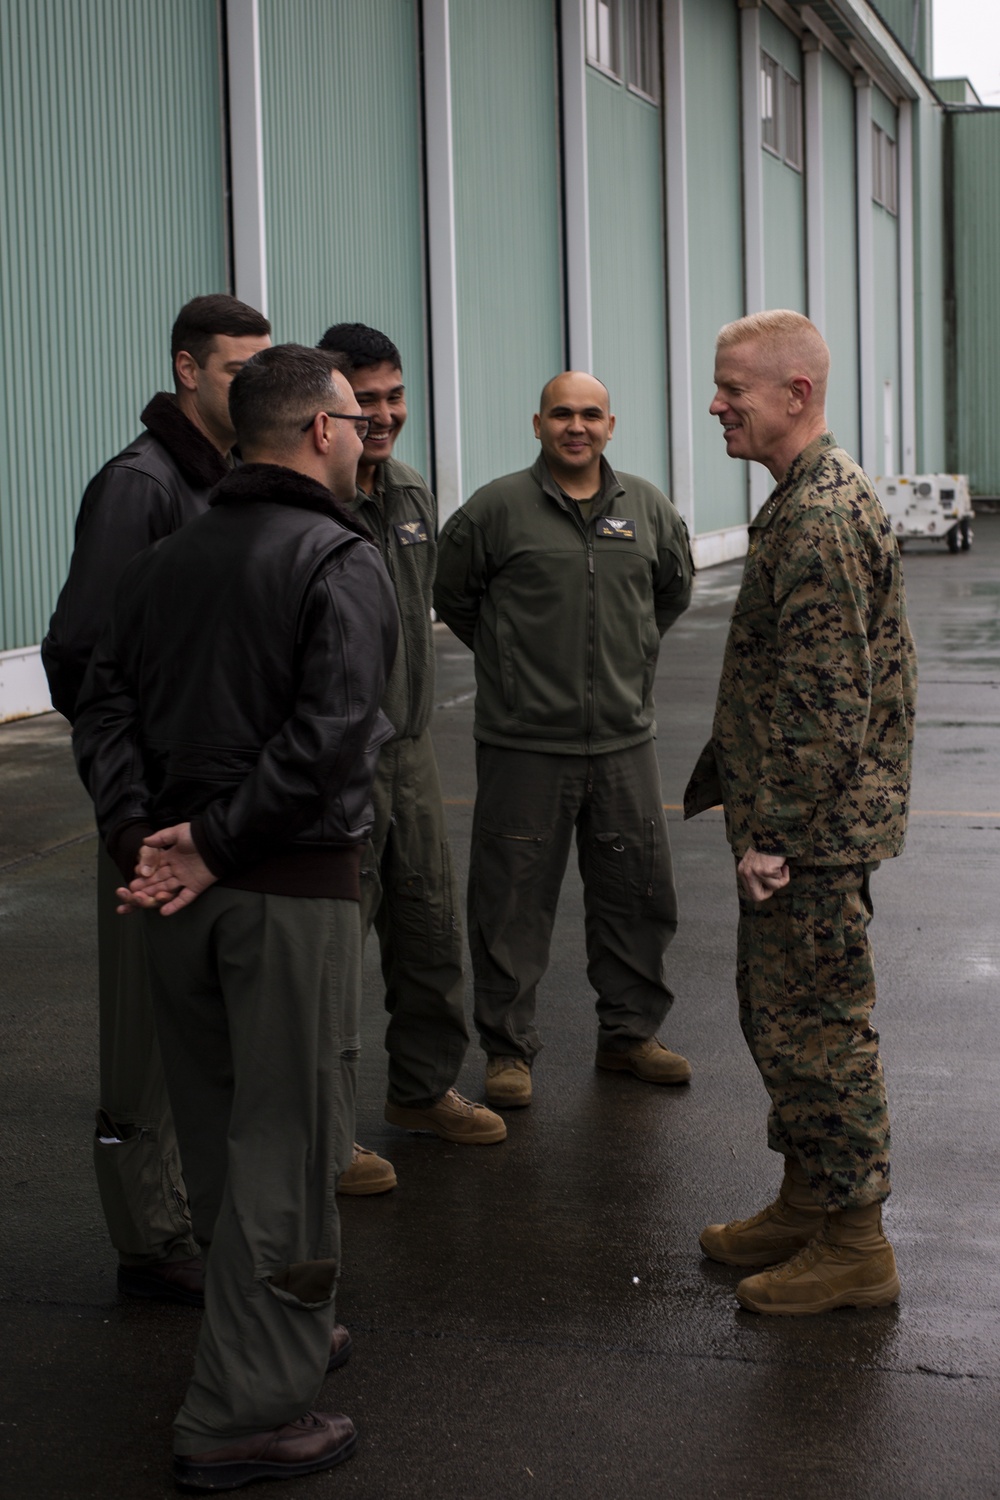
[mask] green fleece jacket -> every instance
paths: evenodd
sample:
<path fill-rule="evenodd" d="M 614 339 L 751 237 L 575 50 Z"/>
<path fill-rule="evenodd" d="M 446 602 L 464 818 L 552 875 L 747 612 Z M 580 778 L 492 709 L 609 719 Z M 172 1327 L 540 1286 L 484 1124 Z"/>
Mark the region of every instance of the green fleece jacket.
<path fill-rule="evenodd" d="M 350 508 L 370 531 L 379 548 L 395 592 L 400 619 L 399 645 L 381 706 L 400 738 L 415 737 L 428 726 L 433 707 L 435 667 L 431 611 L 436 555 L 437 508 L 435 498 L 417 472 L 400 461 L 390 458 L 378 467 L 373 495 L 369 496 L 359 489 Z"/>
<path fill-rule="evenodd" d="M 434 602 L 438 614 L 476 654 L 475 738 L 498 747 L 564 754 L 599 755 L 649 741 L 655 732 L 652 690 L 660 638 L 690 603 L 692 567 L 686 529 L 675 507 L 651 484 L 630 474 L 617 475 L 602 458 L 602 487 L 587 523 L 555 484 L 541 456 L 533 467 L 483 486 L 446 524 L 441 534 Z"/>

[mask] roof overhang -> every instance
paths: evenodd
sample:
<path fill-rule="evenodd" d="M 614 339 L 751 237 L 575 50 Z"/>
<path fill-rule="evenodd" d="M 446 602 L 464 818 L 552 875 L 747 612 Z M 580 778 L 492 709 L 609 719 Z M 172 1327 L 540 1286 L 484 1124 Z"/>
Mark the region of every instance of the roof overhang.
<path fill-rule="evenodd" d="M 932 86 L 889 28 L 865 0 L 763 0 L 767 7 L 800 36 L 809 32 L 852 74 L 864 73 L 894 102 L 918 100 L 939 104 Z M 741 7 L 759 5 L 762 0 L 740 0 Z"/>

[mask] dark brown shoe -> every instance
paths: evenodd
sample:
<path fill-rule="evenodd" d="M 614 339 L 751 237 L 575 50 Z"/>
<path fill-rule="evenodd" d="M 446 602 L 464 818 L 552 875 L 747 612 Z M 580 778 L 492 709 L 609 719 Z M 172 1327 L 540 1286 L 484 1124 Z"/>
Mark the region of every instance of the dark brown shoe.
<path fill-rule="evenodd" d="M 204 1261 L 199 1257 L 180 1260 L 154 1262 L 137 1266 L 118 1265 L 117 1284 L 119 1292 L 130 1297 L 165 1301 L 198 1307 L 204 1307 Z"/>
<path fill-rule="evenodd" d="M 351 1456 L 357 1445 L 357 1433 L 351 1420 L 343 1414 L 307 1412 L 300 1418 L 263 1434 L 239 1440 L 210 1451 L 188 1456 L 174 1455 L 173 1478 L 182 1489 L 217 1491 L 234 1489 L 259 1480 L 288 1478 L 328 1469 Z"/>
<path fill-rule="evenodd" d="M 334 1326 L 331 1338 L 329 1359 L 326 1368 L 329 1373 L 345 1365 L 351 1357 L 353 1346 L 351 1335 L 345 1326 L 339 1324 Z"/>

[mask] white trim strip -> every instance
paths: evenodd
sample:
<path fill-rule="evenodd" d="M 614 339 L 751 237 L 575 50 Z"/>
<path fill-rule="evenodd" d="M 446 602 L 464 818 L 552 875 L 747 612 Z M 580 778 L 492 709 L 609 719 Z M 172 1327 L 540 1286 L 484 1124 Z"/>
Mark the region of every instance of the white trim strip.
<path fill-rule="evenodd" d="M 565 214 L 564 239 L 565 246 L 568 362 L 571 368 L 589 372 L 593 367 L 593 323 L 592 319 L 586 78 L 586 41 L 582 0 L 560 0 L 562 51 L 561 64 L 562 86 L 562 129 Z"/>
<path fill-rule="evenodd" d="M 914 237 L 914 199 L 913 104 L 907 100 L 899 105 L 897 147 L 900 334 L 901 473 L 907 474 L 917 473 L 917 415 Z"/>
<path fill-rule="evenodd" d="M 748 548 L 748 530 L 746 526 L 736 526 L 715 531 L 692 537 L 691 542 L 693 558 L 696 568 L 700 570 L 712 567 L 745 555 Z"/>
<path fill-rule="evenodd" d="M 421 8 L 424 71 L 428 278 L 429 282 L 429 331 L 433 397 L 436 485 L 440 520 L 444 520 L 463 504 L 458 319 L 457 260 L 455 216 L 449 0 L 425 0 Z"/>
<path fill-rule="evenodd" d="M 811 31 L 803 34 L 804 72 L 806 235 L 808 316 L 825 336 L 826 326 L 825 195 L 823 139 L 823 99 L 822 86 L 823 52 L 818 38 Z"/>
<path fill-rule="evenodd" d="M 760 89 L 760 0 L 743 0 L 740 16 L 741 76 L 744 270 L 744 313 L 749 314 L 766 308 L 764 228 L 764 202 Z M 767 496 L 767 476 L 758 464 L 747 464 L 747 514 L 749 520 L 757 513 Z"/>
<path fill-rule="evenodd" d="M 693 395 L 692 382 L 687 155 L 683 0 L 663 0 L 663 68 L 665 100 L 662 118 L 666 198 L 669 392 L 671 468 L 671 498 L 693 533 L 695 528 Z"/>
<path fill-rule="evenodd" d="M 741 9 L 740 18 L 744 218 L 744 310 L 747 315 L 765 309 L 764 208 L 760 97 L 760 12 L 758 3 Z"/>
<path fill-rule="evenodd" d="M 859 382 L 861 453 L 862 466 L 871 475 L 880 471 L 880 459 L 877 446 L 877 424 L 879 409 L 879 394 L 876 389 L 877 356 L 876 343 L 873 182 L 872 147 L 872 80 L 861 69 L 855 75 L 858 302 L 859 336 Z"/>
<path fill-rule="evenodd" d="M 47 682 L 41 660 L 39 645 L 0 652 L 0 723 L 51 712 L 52 708 Z"/>
<path fill-rule="evenodd" d="M 232 230 L 236 296 L 266 315 L 268 298 L 259 23 L 259 0 L 227 0 L 230 147 L 232 180 Z"/>

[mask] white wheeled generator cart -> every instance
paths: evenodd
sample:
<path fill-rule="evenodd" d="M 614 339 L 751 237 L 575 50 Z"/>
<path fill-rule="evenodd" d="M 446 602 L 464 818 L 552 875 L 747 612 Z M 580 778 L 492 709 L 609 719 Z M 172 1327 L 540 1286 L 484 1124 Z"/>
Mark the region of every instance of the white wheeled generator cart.
<path fill-rule="evenodd" d="M 972 543 L 972 518 L 974 513 L 969 494 L 967 476 L 950 474 L 876 476 L 877 493 L 901 548 L 910 540 L 922 539 L 936 542 L 945 541 L 950 552 L 968 551 Z"/>

